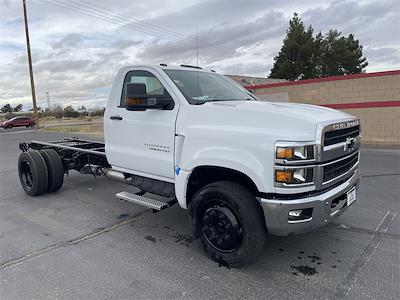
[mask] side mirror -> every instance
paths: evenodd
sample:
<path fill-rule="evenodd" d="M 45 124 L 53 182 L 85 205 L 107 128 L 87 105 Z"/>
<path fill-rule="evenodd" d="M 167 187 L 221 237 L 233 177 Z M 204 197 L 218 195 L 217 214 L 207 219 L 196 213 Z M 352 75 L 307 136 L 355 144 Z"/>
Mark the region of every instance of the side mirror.
<path fill-rule="evenodd" d="M 144 111 L 148 109 L 172 109 L 174 106 L 174 102 L 170 96 L 164 98 L 164 96 L 159 96 L 147 94 L 146 85 L 141 83 L 128 83 L 126 86 L 126 95 L 125 106 L 127 110 L 136 111 Z"/>

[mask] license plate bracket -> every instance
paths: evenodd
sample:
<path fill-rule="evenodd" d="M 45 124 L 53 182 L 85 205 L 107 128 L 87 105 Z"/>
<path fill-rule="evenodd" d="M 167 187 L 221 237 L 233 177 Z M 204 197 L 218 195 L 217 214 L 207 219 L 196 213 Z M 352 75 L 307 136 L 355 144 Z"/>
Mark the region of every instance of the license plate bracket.
<path fill-rule="evenodd" d="M 347 206 L 349 206 L 356 201 L 357 197 L 357 188 L 356 186 L 354 187 L 346 193 L 347 201 Z"/>

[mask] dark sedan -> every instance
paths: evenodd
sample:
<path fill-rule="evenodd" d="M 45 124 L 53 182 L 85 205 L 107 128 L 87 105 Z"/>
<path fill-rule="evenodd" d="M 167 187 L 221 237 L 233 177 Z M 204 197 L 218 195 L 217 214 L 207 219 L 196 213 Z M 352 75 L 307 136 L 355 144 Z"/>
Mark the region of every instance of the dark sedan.
<path fill-rule="evenodd" d="M 0 127 L 4 128 L 4 129 L 16 127 L 24 127 L 22 126 L 28 127 L 32 127 L 35 125 L 35 121 L 33 118 L 29 117 L 15 117 L 9 120 L 6 120 L 0 123 Z"/>

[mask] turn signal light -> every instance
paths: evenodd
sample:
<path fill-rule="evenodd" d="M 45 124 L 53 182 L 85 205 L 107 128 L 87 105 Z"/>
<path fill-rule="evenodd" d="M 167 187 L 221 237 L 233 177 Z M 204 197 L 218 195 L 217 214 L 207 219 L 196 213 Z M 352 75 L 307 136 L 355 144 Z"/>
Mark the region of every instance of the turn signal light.
<path fill-rule="evenodd" d="M 276 182 L 288 183 L 293 181 L 294 172 L 292 171 L 276 171 Z"/>
<path fill-rule="evenodd" d="M 289 159 L 294 157 L 294 153 L 293 148 L 283 147 L 277 147 L 276 152 L 276 158 L 281 159 Z"/>

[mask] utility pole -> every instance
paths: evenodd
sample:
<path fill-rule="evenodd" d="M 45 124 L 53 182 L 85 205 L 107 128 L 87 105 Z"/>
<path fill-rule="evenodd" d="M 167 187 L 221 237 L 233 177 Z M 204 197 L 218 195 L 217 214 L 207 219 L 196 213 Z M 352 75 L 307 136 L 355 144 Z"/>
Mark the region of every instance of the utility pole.
<path fill-rule="evenodd" d="M 29 35 L 28 24 L 26 8 L 26 2 L 27 1 L 23 0 L 23 7 L 24 15 L 25 29 L 27 48 L 28 59 L 30 78 L 32 96 L 33 108 L 36 126 L 38 129 L 39 127 L 39 120 L 37 112 L 36 98 L 34 81 L 32 65 L 32 60 L 31 55 L 30 44 Z"/>

